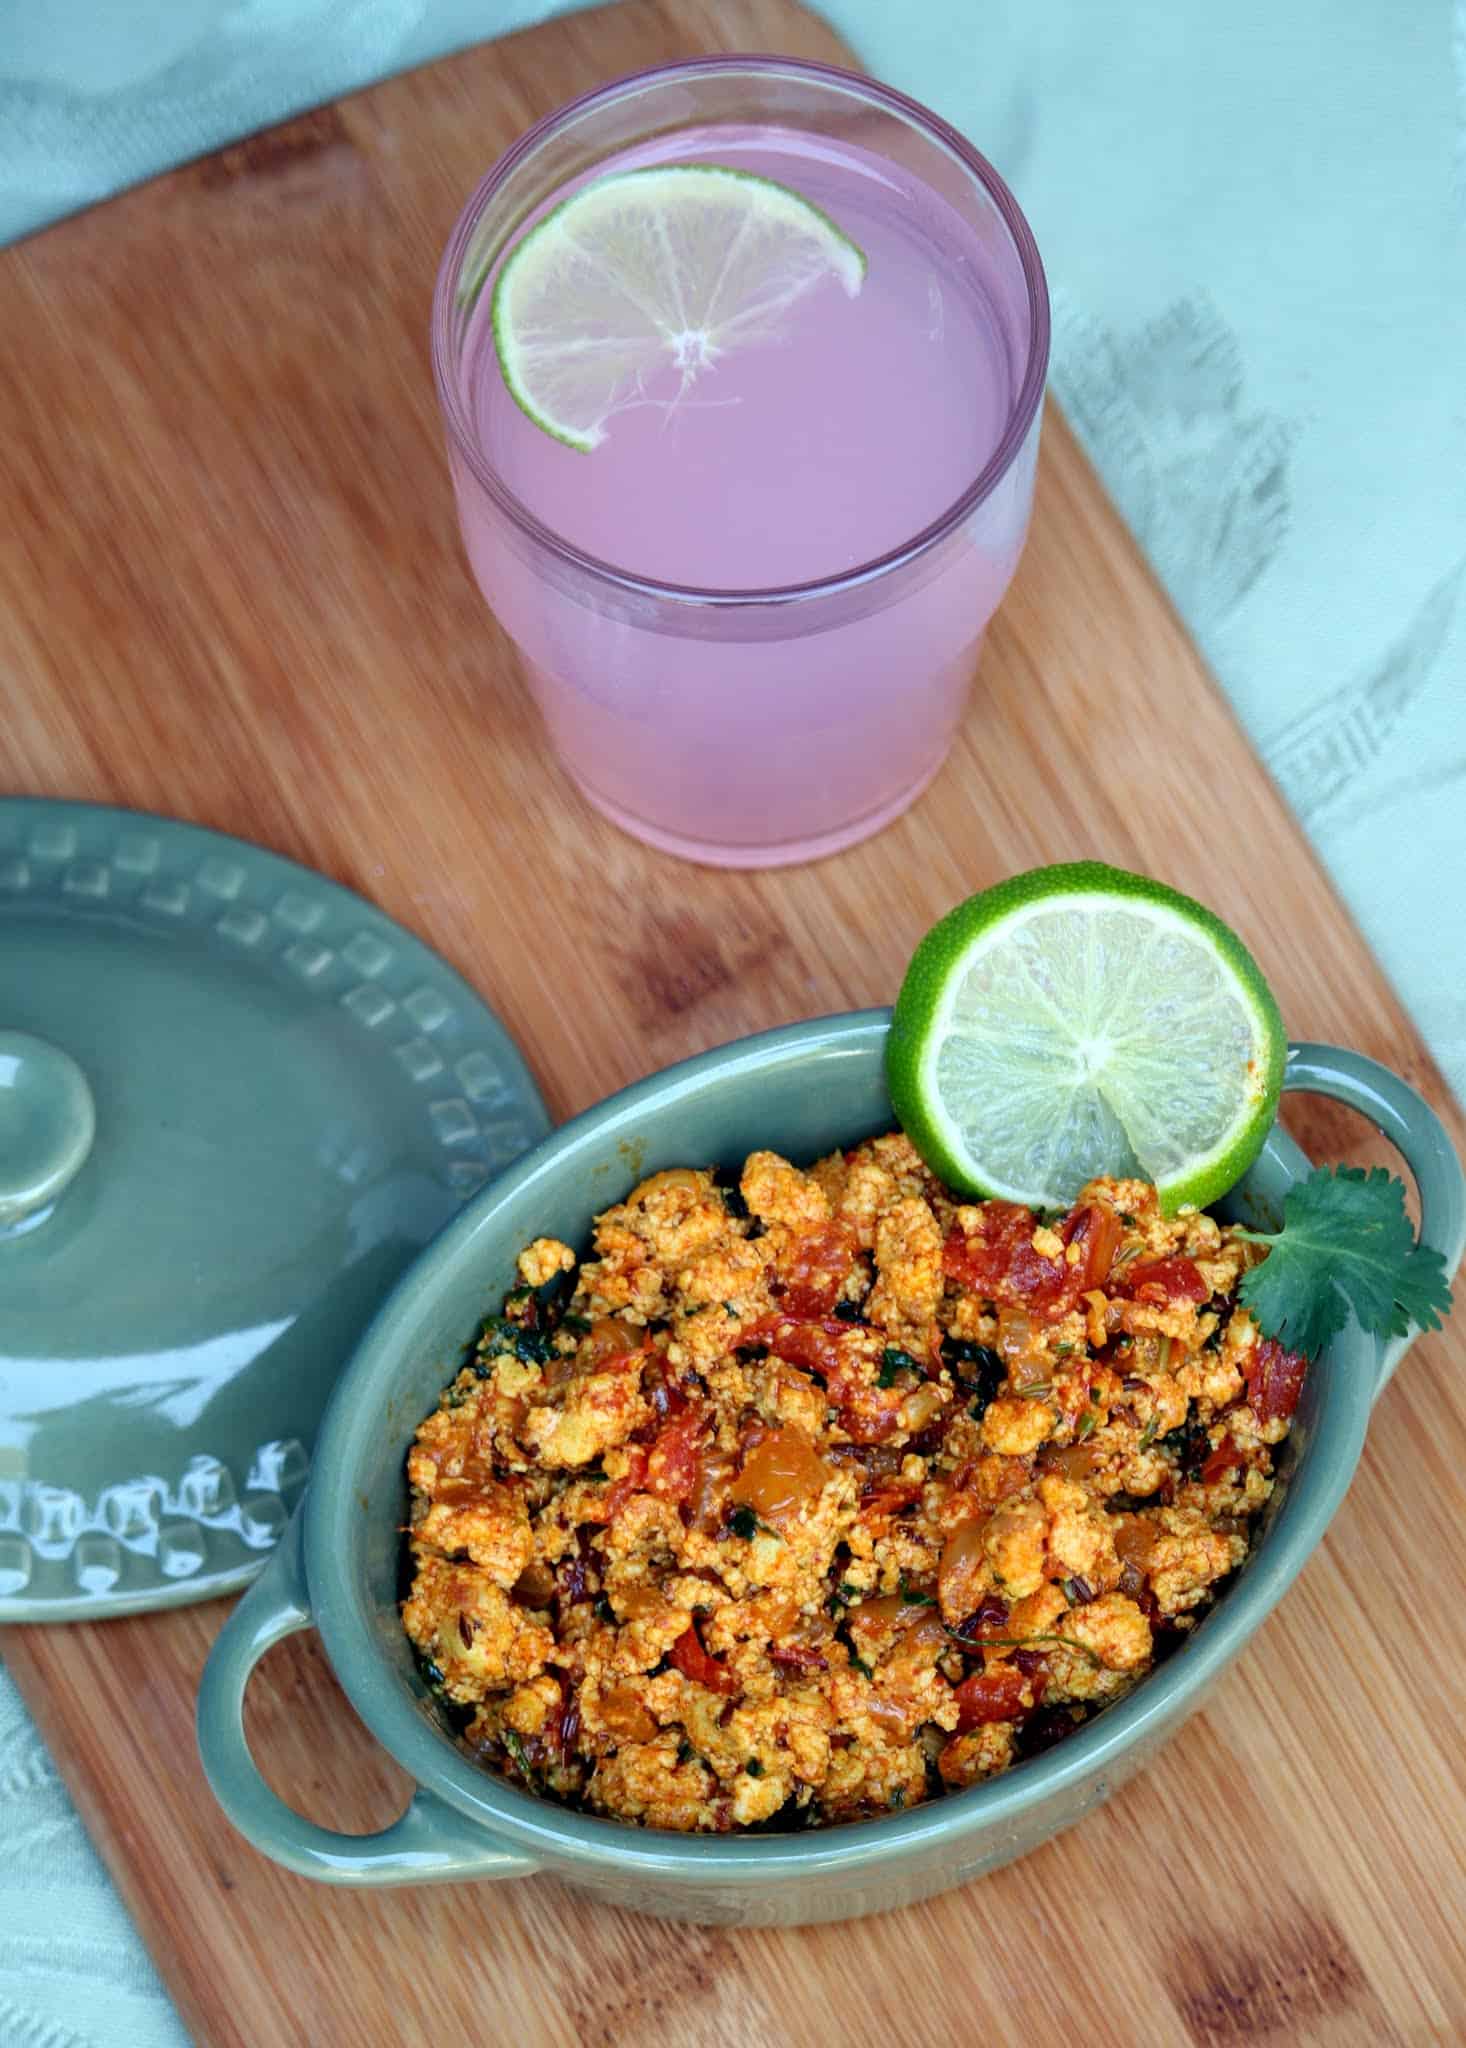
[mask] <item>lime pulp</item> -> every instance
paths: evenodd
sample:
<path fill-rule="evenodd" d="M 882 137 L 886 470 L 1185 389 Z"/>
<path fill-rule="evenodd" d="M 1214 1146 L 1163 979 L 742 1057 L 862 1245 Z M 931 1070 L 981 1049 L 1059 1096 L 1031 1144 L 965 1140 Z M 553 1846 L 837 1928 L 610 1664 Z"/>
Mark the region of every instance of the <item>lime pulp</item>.
<path fill-rule="evenodd" d="M 1287 1044 L 1277 1006 L 1254 960 L 1234 933 L 1200 904 L 1146 877 L 1085 861 L 1035 869 L 967 900 L 934 927 L 914 955 L 895 1008 L 886 1064 L 892 1100 L 904 1127 L 933 1170 L 959 1191 L 1047 1209 L 1064 1207 L 1096 1175 L 1154 1181 L 1166 1210 L 1216 1200 L 1252 1164 L 1276 1114 Z"/>
<path fill-rule="evenodd" d="M 712 164 L 670 164 L 608 174 L 579 188 L 529 229 L 506 257 L 493 286 L 491 316 L 496 355 L 509 392 L 539 428 L 568 445 L 588 453 L 604 439 L 614 414 L 642 398 L 651 379 L 672 368 L 684 393 L 730 351 L 776 338 L 792 307 L 825 278 L 835 278 L 850 298 L 858 297 L 867 267 L 863 253 L 827 215 L 789 187 L 752 173 Z"/>

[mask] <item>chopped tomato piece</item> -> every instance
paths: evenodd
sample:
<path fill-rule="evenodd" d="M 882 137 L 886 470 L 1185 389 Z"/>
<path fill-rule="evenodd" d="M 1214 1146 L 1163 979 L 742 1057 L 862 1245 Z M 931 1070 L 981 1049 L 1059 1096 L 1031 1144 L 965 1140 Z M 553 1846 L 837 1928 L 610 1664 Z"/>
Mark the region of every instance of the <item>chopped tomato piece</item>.
<path fill-rule="evenodd" d="M 998 1200 L 980 1205 L 976 1232 L 968 1237 L 959 1225 L 954 1226 L 944 1246 L 943 1268 L 948 1277 L 980 1294 L 1026 1306 L 1039 1286 L 1060 1284 L 1063 1276 L 1058 1262 L 1042 1259 L 1032 1249 L 1031 1239 L 1037 1224 L 1031 1212 L 1020 1206 Z"/>
<path fill-rule="evenodd" d="M 1135 1300 L 1163 1306 L 1175 1305 L 1181 1302 L 1201 1303 L 1209 1299 L 1210 1291 L 1195 1262 L 1187 1257 L 1178 1255 L 1150 1262 L 1133 1264 L 1123 1272 L 1118 1289 Z"/>
<path fill-rule="evenodd" d="M 895 1431 L 905 1393 L 898 1386 L 883 1390 L 865 1378 L 849 1348 L 853 1337 L 860 1336 L 859 1329 L 836 1318 L 801 1319 L 775 1314 L 761 1318 L 741 1333 L 742 1345 L 761 1343 L 783 1360 L 820 1376 L 848 1435 L 855 1444 L 878 1444 Z"/>
<path fill-rule="evenodd" d="M 1016 1204 L 993 1200 L 979 1206 L 977 1231 L 969 1237 L 956 1225 L 949 1234 L 943 1250 L 944 1275 L 978 1295 L 1053 1321 L 1070 1311 L 1088 1281 L 1089 1266 L 1113 1257 L 1113 1242 L 1105 1253 L 1109 1232 L 1096 1205 L 1088 1205 L 1070 1220 L 1072 1241 L 1079 1238 L 1085 1250 L 1072 1267 L 1065 1258 L 1047 1258 L 1034 1249 L 1032 1239 L 1039 1225 L 1031 1211 Z M 1093 1206 L 1094 1220 L 1080 1227 Z"/>
<path fill-rule="evenodd" d="M 1226 1435 L 1209 1455 L 1199 1471 L 1202 1484 L 1213 1484 L 1233 1468 L 1241 1468 L 1246 1464 L 1243 1454 L 1230 1435 Z"/>
<path fill-rule="evenodd" d="M 1013 1665 L 1001 1665 L 991 1669 L 973 1673 L 955 1688 L 960 1714 L 956 1733 L 965 1733 L 980 1725 L 1019 1719 L 1035 1705 L 1032 1685 L 1025 1673 Z"/>
<path fill-rule="evenodd" d="M 1291 1418 L 1297 1406 L 1309 1362 L 1304 1356 L 1284 1349 L 1275 1339 L 1261 1339 L 1247 1355 L 1242 1366 L 1250 1403 L 1260 1422 Z"/>
<path fill-rule="evenodd" d="M 722 1663 L 707 1652 L 693 1624 L 689 1625 L 673 1645 L 669 1654 L 672 1665 L 690 1680 L 721 1694 L 730 1695 L 736 1690 L 736 1680 Z"/>
<path fill-rule="evenodd" d="M 848 1370 L 841 1345 L 848 1340 L 853 1326 L 835 1318 L 798 1318 L 778 1312 L 759 1319 L 739 1334 L 739 1347 L 761 1344 L 788 1362 L 827 1379 L 843 1376 Z"/>
<path fill-rule="evenodd" d="M 841 1411 L 842 1423 L 853 1443 L 864 1445 L 879 1445 L 897 1429 L 899 1418 L 896 1407 L 878 1405 L 890 1397 L 879 1395 L 860 1405 L 843 1406 Z"/>
<path fill-rule="evenodd" d="M 797 1240 L 779 1275 L 785 1286 L 781 1305 L 792 1317 L 819 1318 L 830 1313 L 855 1260 L 856 1236 L 849 1225 L 836 1222 L 810 1230 Z"/>
<path fill-rule="evenodd" d="M 1107 1204 L 1095 1202 L 1086 1204 L 1073 1211 L 1060 1227 L 1059 1234 L 1067 1246 L 1077 1244 L 1081 1247 L 1078 1264 L 1072 1270 L 1076 1279 L 1076 1294 L 1104 1286 L 1123 1232 L 1118 1216 Z"/>
<path fill-rule="evenodd" d="M 687 1410 L 666 1424 L 653 1442 L 648 1456 L 645 1483 L 647 1490 L 679 1505 L 689 1500 L 696 1489 L 699 1473 L 699 1443 L 702 1431 L 702 1416 L 694 1410 Z"/>
<path fill-rule="evenodd" d="M 613 1523 L 630 1498 L 644 1487 L 648 1458 L 647 1451 L 639 1446 L 631 1450 L 628 1470 L 622 1477 L 612 1482 L 599 1504 L 601 1512 L 599 1518 L 608 1524 Z"/>

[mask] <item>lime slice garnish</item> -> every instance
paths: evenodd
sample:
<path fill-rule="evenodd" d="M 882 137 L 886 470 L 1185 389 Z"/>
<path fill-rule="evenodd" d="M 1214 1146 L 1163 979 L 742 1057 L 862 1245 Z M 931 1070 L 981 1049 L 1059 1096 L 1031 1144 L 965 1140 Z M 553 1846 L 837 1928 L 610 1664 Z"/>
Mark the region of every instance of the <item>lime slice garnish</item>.
<path fill-rule="evenodd" d="M 553 437 L 587 452 L 605 438 L 605 422 L 670 367 L 681 374 L 680 394 L 731 350 L 776 337 L 790 308 L 825 277 L 834 277 L 851 298 L 859 294 L 867 266 L 863 253 L 822 211 L 781 183 L 716 165 L 677 164 L 609 174 L 582 187 L 528 231 L 505 259 L 492 291 L 491 314 L 497 358 L 510 393 L 534 422 Z"/>
<path fill-rule="evenodd" d="M 1236 935 L 1200 904 L 1152 880 L 1092 862 L 1037 868 L 967 900 L 932 928 L 912 959 L 896 1005 L 886 1059 L 891 1098 L 903 1126 L 931 1168 L 957 1190 L 1047 1209 L 1067 1206 L 1087 1179 L 1101 1175 L 1154 1181 L 1166 1210 L 1214 1201 L 1240 1178 L 1257 1154 L 1276 1114 L 1287 1048 L 1278 1008 L 1254 960 Z"/>

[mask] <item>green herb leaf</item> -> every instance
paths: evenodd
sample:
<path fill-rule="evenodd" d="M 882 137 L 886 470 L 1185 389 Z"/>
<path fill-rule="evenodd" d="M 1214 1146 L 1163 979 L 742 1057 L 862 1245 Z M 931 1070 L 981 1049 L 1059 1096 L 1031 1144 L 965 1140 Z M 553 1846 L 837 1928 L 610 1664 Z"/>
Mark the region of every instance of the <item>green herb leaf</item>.
<path fill-rule="evenodd" d="M 1098 1418 L 1093 1408 L 1088 1408 L 1080 1417 L 1075 1430 L 1076 1441 L 1081 1442 L 1085 1440 L 1094 1432 L 1098 1425 Z"/>
<path fill-rule="evenodd" d="M 1238 1237 L 1269 1246 L 1267 1258 L 1243 1277 L 1238 1294 L 1264 1334 L 1311 1358 L 1342 1328 L 1351 1309 L 1365 1329 L 1380 1337 L 1406 1334 L 1412 1324 L 1435 1330 L 1453 1303 L 1440 1253 L 1417 1243 L 1406 1209 L 1404 1183 L 1383 1168 L 1317 1168 L 1285 1195 L 1282 1230 L 1275 1234 L 1237 1230 Z"/>
<path fill-rule="evenodd" d="M 877 1385 L 882 1388 L 891 1388 L 902 1373 L 908 1372 L 920 1375 L 920 1369 L 915 1359 L 906 1351 L 897 1347 L 886 1347 L 883 1352 Z"/>
<path fill-rule="evenodd" d="M 594 1602 L 594 1611 L 598 1618 L 614 1625 L 616 1621 L 615 1611 L 607 1595 L 603 1592 L 596 1595 Z"/>
<path fill-rule="evenodd" d="M 534 1777 L 522 1739 L 514 1728 L 501 1728 L 501 1741 L 517 1770 L 527 1783 L 533 1785 Z"/>
<path fill-rule="evenodd" d="M 1142 1452 L 1148 1449 L 1156 1437 L 1159 1419 L 1154 1413 L 1145 1426 L 1139 1441 L 1138 1450 Z"/>
<path fill-rule="evenodd" d="M 578 1314 L 567 1313 L 560 1319 L 559 1330 L 578 1337 L 588 1335 L 592 1327 L 590 1319 Z"/>
<path fill-rule="evenodd" d="M 478 1356 L 473 1360 L 474 1370 L 482 1377 L 488 1377 L 493 1370 L 495 1359 L 507 1353 L 525 1363 L 544 1364 L 551 1355 L 551 1338 L 544 1333 L 530 1328 L 506 1316 L 492 1316 L 485 1319 L 478 1347 Z"/>
<path fill-rule="evenodd" d="M 868 1680 L 873 1679 L 874 1674 L 871 1666 L 862 1659 L 853 1647 L 847 1646 L 850 1666 Z"/>
<path fill-rule="evenodd" d="M 910 1587 L 903 1571 L 898 1577 L 899 1595 L 904 1606 L 934 1606 L 936 1602 L 933 1596 Z"/>
<path fill-rule="evenodd" d="M 757 1517 L 752 1509 L 745 1504 L 738 1504 L 732 1511 L 729 1517 L 729 1526 L 734 1534 L 745 1540 L 752 1540 L 758 1532 L 760 1525 Z"/>
<path fill-rule="evenodd" d="M 744 1768 L 746 1774 L 755 1779 L 761 1778 L 763 1774 L 763 1764 L 756 1758 L 751 1758 L 746 1761 Z"/>

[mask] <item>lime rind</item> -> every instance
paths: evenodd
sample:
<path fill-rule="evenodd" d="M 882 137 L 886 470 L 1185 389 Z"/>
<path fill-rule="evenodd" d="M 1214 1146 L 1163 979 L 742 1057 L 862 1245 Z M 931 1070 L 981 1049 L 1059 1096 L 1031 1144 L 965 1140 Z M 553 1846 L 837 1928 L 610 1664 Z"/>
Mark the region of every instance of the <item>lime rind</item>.
<path fill-rule="evenodd" d="M 958 1190 L 1046 1208 L 1061 1206 L 1096 1173 L 1154 1180 L 1167 1210 L 1214 1200 L 1252 1164 L 1275 1114 L 1287 1045 L 1277 1007 L 1256 964 L 1235 934 L 1203 906 L 1152 880 L 1090 861 L 1034 870 L 966 902 L 932 929 L 912 961 L 893 1018 L 887 1069 L 896 1111 L 929 1164 Z"/>
<path fill-rule="evenodd" d="M 609 417 L 644 395 L 647 380 L 672 366 L 681 374 L 680 396 L 727 351 L 775 337 L 791 307 L 825 277 L 834 276 L 852 299 L 859 294 L 867 269 L 865 255 L 824 211 L 779 182 L 720 164 L 651 165 L 594 179 L 554 207 L 511 249 L 494 282 L 489 312 L 496 354 L 508 391 L 532 422 L 564 445 L 589 453 L 604 440 Z"/>

